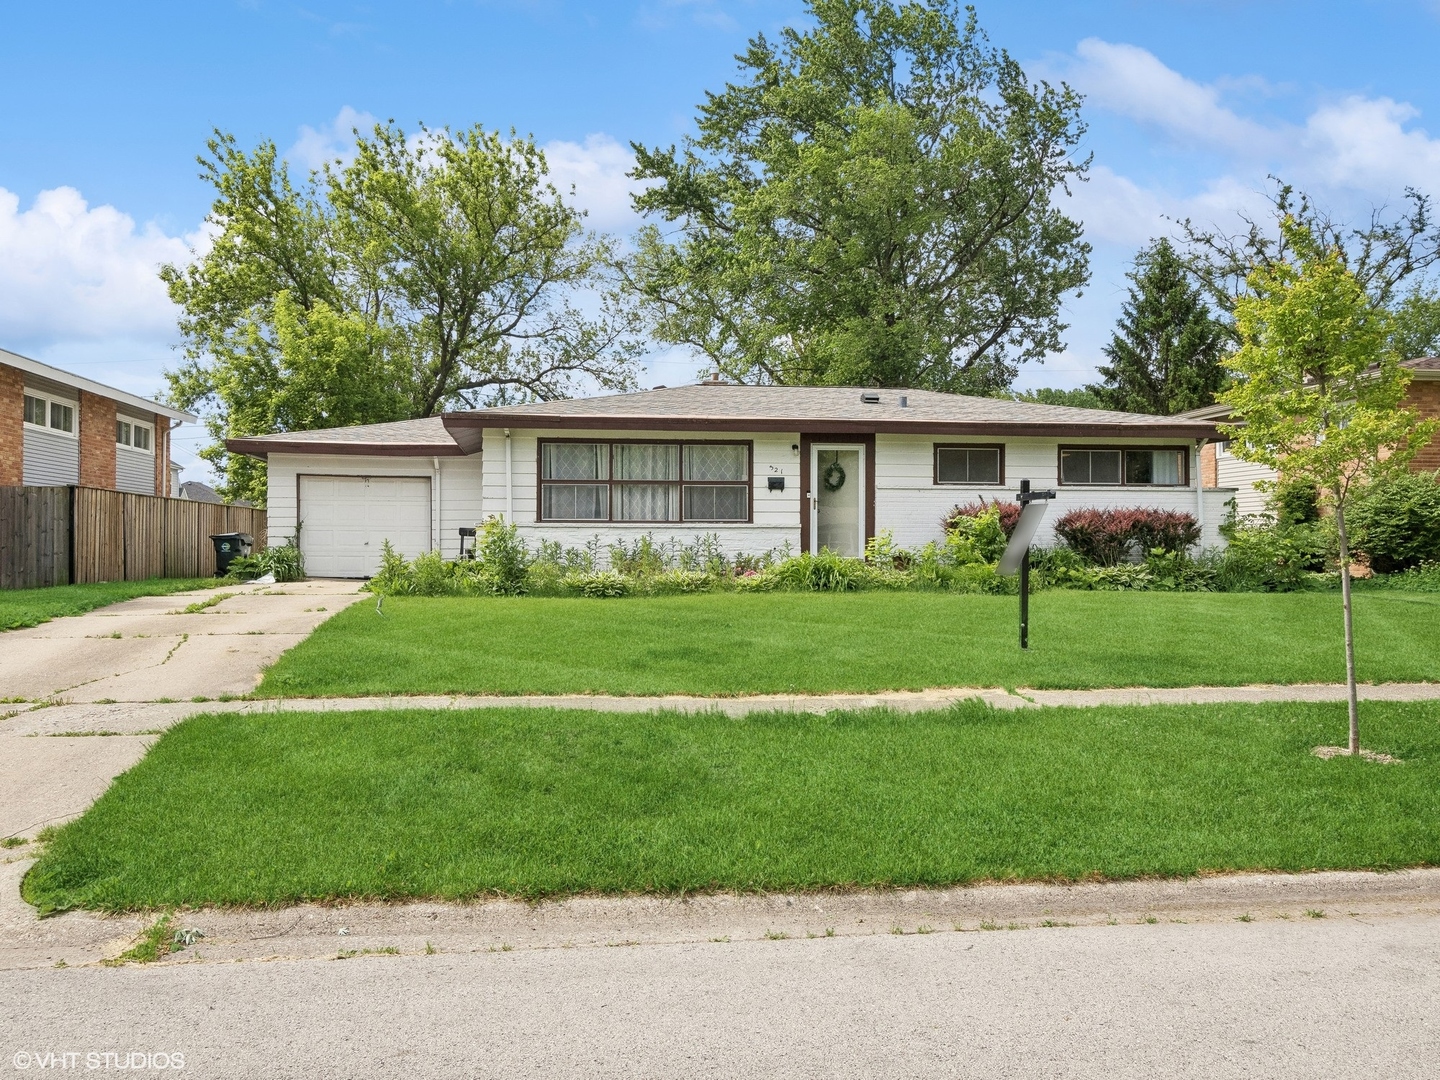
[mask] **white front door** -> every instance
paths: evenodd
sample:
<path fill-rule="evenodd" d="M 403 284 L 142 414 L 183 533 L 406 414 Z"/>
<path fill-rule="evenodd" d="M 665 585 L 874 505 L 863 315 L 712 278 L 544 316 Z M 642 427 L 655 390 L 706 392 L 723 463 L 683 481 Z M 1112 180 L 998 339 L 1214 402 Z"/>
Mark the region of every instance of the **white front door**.
<path fill-rule="evenodd" d="M 396 551 L 410 559 L 431 549 L 431 494 L 429 477 L 300 476 L 299 481 L 300 546 L 309 576 L 351 578 L 370 577 L 380 569 L 382 543 L 388 539 Z"/>
<path fill-rule="evenodd" d="M 849 558 L 863 555 L 865 540 L 864 502 L 865 478 L 864 445 L 852 444 L 833 445 L 811 444 L 812 514 L 810 535 L 812 554 L 824 547 Z"/>

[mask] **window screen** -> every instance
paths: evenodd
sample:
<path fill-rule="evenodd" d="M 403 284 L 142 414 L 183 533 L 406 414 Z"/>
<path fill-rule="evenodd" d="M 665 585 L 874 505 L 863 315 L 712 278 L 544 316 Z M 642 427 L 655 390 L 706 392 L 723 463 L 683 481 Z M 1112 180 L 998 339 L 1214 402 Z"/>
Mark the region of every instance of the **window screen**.
<path fill-rule="evenodd" d="M 935 448 L 935 474 L 937 484 L 998 484 L 1002 482 L 1001 451 L 998 447 L 960 447 L 940 446 Z"/>

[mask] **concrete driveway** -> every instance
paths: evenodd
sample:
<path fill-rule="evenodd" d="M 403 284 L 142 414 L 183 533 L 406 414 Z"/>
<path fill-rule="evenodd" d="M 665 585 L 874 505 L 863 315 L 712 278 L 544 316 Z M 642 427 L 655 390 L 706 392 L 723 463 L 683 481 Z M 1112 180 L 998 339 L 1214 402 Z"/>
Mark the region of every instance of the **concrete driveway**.
<path fill-rule="evenodd" d="M 94 707 L 125 712 L 125 703 L 191 700 L 247 693 L 255 688 L 265 668 L 327 618 L 363 597 L 354 581 L 317 580 L 284 585 L 248 586 L 140 598 L 31 628 L 0 633 L 0 701 L 22 703 L 0 705 L 0 836 L 32 836 L 39 828 L 79 814 L 104 791 L 114 777 L 138 761 L 159 732 L 130 724 L 38 733 L 19 717 L 36 718 L 33 703 L 121 703 Z M 230 596 L 196 613 L 185 613 L 185 608 L 223 594 Z"/>

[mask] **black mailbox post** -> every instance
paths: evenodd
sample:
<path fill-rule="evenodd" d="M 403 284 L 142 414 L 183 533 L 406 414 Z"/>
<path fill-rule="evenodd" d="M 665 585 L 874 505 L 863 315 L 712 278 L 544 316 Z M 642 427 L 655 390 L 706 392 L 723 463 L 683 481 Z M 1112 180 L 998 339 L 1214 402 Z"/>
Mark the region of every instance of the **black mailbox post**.
<path fill-rule="evenodd" d="M 216 564 L 216 577 L 224 577 L 232 560 L 240 556 L 252 553 L 253 538 L 250 534 L 236 533 L 211 534 L 211 538 L 215 548 Z"/>

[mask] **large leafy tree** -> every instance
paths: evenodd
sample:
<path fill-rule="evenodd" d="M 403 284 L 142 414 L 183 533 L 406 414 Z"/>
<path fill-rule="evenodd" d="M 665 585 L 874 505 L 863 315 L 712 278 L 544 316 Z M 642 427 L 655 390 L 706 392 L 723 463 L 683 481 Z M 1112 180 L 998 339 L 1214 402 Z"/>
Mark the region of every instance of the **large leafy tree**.
<path fill-rule="evenodd" d="M 411 137 L 393 125 L 378 125 L 368 137 L 357 133 L 357 153 L 349 165 L 332 164 L 297 185 L 271 142 L 246 153 L 229 135 L 216 134 L 200 164 L 214 189 L 212 244 L 184 267 L 165 266 L 161 273 L 180 309 L 185 361 L 169 376 L 174 401 L 204 411 L 214 443 L 201 452 L 222 473 L 224 494 L 264 501 L 264 464 L 226 454 L 224 437 L 425 417 L 448 408 L 495 401 L 563 397 L 582 379 L 610 388 L 628 388 L 640 346 L 634 309 L 615 300 L 614 244 L 583 229 L 583 216 L 546 179 L 546 159 L 533 141 L 483 130 L 422 132 Z"/>
<path fill-rule="evenodd" d="M 1400 470 L 1440 427 L 1440 421 L 1423 421 L 1402 405 L 1409 379 L 1392 346 L 1392 317 L 1335 245 L 1323 245 L 1301 219 L 1287 218 L 1280 223 L 1285 254 L 1253 268 L 1233 309 L 1239 348 L 1229 360 L 1237 381 L 1218 396 L 1241 422 L 1224 428 L 1236 456 L 1272 467 L 1288 480 L 1313 484 L 1333 512 L 1338 535 L 1349 708 L 1349 751 L 1360 753 L 1347 512 L 1355 495 L 1376 479 Z"/>
<path fill-rule="evenodd" d="M 1193 282 L 1185 261 L 1168 240 L 1161 238 L 1139 253 L 1128 277 L 1132 283 L 1111 341 L 1103 350 L 1110 364 L 1098 367 L 1103 381 L 1090 387 L 1105 408 L 1158 415 L 1167 415 L 1210 404 L 1226 378 L 1222 360 L 1229 339 L 1225 326 L 1216 318 L 1199 287 Z"/>
<path fill-rule="evenodd" d="M 651 315 L 656 338 L 701 350 L 731 379 L 745 382 L 890 385 L 985 393 L 1010 385 L 1019 364 L 1061 347 L 1060 299 L 1086 282 L 1088 249 L 1079 224 L 1055 208 L 1054 197 L 1083 176 L 1089 163 L 1073 155 L 1082 133 L 1078 97 L 1067 86 L 1031 85 L 1015 60 L 988 45 L 973 16 L 947 0 L 811 0 L 812 30 L 783 29 L 778 44 L 758 35 L 737 59 L 744 78 L 707 97 L 697 116 L 698 135 L 676 150 L 636 146 L 635 178 L 650 184 L 635 200 L 638 210 L 665 223 L 641 230 L 632 284 Z"/>

